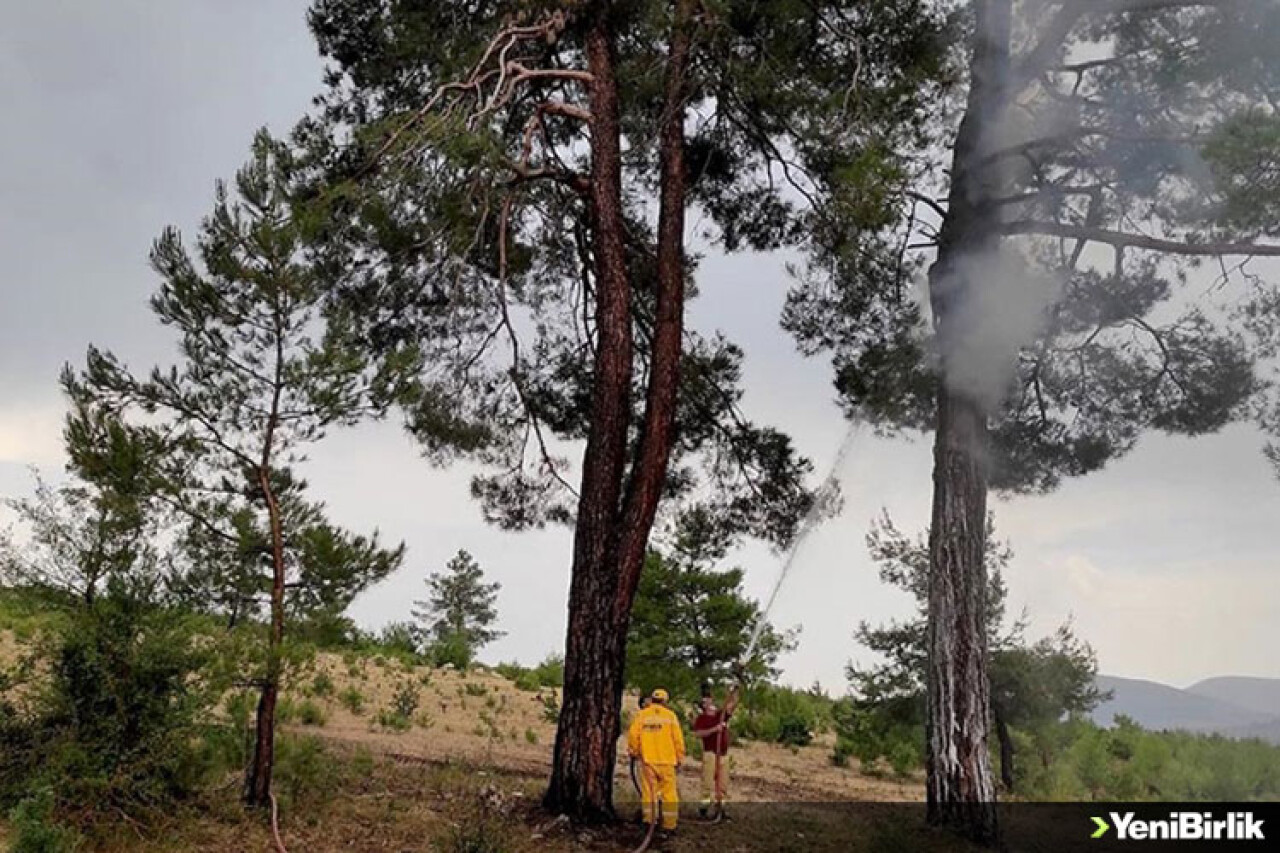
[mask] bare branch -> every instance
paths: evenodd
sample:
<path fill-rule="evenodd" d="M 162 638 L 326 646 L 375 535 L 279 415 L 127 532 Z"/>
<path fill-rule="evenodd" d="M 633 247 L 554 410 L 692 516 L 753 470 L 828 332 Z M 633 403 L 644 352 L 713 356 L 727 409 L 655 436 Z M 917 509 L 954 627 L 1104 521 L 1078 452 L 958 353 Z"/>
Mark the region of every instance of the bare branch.
<path fill-rule="evenodd" d="M 498 223 L 499 263 L 499 274 L 497 286 L 497 299 L 502 319 L 499 326 L 507 331 L 512 357 L 511 379 L 522 407 L 528 418 L 528 424 L 536 439 L 542 461 L 548 473 L 566 489 L 576 500 L 579 496 L 577 490 L 561 475 L 550 452 L 540 421 L 526 394 L 521 376 L 521 359 L 519 339 L 512 321 L 505 291 L 508 274 L 508 256 L 507 247 L 509 227 L 515 196 L 509 193 L 504 200 Z"/>
<path fill-rule="evenodd" d="M 948 213 L 942 202 L 926 195 L 915 191 L 908 191 L 904 194 L 909 198 L 922 203 L 929 207 L 941 217 L 946 218 Z"/>
<path fill-rule="evenodd" d="M 438 87 L 427 101 L 390 135 L 370 159 L 363 171 L 371 170 L 406 133 L 419 124 L 434 111 L 451 95 L 471 93 L 481 106 L 469 119 L 472 124 L 509 103 L 519 85 L 528 81 L 546 80 L 588 83 L 592 80 L 590 72 L 567 69 L 530 69 L 519 61 L 507 58 L 518 44 L 555 38 L 565 25 L 564 14 L 558 12 L 533 25 L 512 27 L 502 30 L 489 43 L 480 59 L 465 80 L 448 82 Z M 495 77 L 497 82 L 488 98 L 484 98 L 484 89 Z M 566 106 L 559 114 L 570 115 L 573 108 Z M 487 67 L 496 56 L 497 68 Z M 445 110 L 446 116 L 452 106 Z"/>

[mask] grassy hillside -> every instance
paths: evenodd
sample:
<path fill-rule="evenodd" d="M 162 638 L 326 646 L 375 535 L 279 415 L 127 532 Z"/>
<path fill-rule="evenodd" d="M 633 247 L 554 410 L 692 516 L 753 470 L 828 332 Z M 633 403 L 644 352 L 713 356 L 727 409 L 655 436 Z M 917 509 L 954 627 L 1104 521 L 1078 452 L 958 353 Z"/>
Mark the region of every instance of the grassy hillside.
<path fill-rule="evenodd" d="M 557 668 L 482 667 L 466 672 L 430 667 L 391 646 L 362 641 L 355 647 L 296 655 L 282 694 L 276 784 L 282 837 L 289 851 L 437 850 L 446 853 L 494 853 L 518 851 L 632 850 L 640 839 L 639 827 L 630 822 L 603 829 L 572 829 L 542 813 L 536 804 L 547 776 L 560 696 Z M 845 850 L 894 851 L 965 850 L 961 843 L 923 828 L 920 769 L 895 774 L 883 762 L 835 765 L 832 700 L 804 692 L 773 690 L 749 698 L 757 705 L 738 714 L 745 735 L 729 756 L 733 823 L 711 826 L 688 819 L 671 850 Z M 1020 758 L 1018 798 L 1064 800 L 1153 799 L 1273 799 L 1280 791 L 1280 749 L 1211 737 L 1147 732 L 1128 724 L 1109 730 L 1078 720 L 1032 732 L 1014 731 Z M 52 851 L 272 850 L 267 817 L 242 810 L 238 797 L 254 693 L 218 688 L 212 714 L 195 738 L 206 745 L 193 753 L 204 766 L 200 787 L 139 818 L 113 807 L 107 794 L 96 805 L 97 820 L 77 822 L 76 810 L 61 817 L 84 830 L 76 846 L 23 848 Z M 11 664 L 62 618 L 35 601 L 0 593 L 0 666 Z M 639 804 L 621 754 L 615 777 L 616 800 L 623 818 L 635 818 Z M 0 823 L 0 850 L 45 822 L 12 810 Z M 686 804 L 698 800 L 697 760 L 690 760 L 679 781 Z M 793 746 L 771 741 L 801 717 L 814 723 Z M 223 629 L 195 620 L 197 640 Z M 627 696 L 622 710 L 624 725 L 636 698 Z M 30 799 L 24 789 L 6 804 Z"/>
<path fill-rule="evenodd" d="M 548 772 L 560 690 L 541 685 L 525 671 L 480 668 L 467 672 L 422 666 L 389 650 L 318 651 L 291 671 L 279 710 L 280 736 L 275 790 L 279 800 L 281 834 L 289 851 L 439 850 L 478 853 L 632 849 L 640 838 L 640 827 L 630 822 L 606 829 L 575 831 L 543 814 L 536 805 Z M 743 850 L 957 850 L 952 839 L 929 832 L 919 822 L 904 828 L 893 814 L 837 808 L 832 802 L 920 801 L 923 791 L 917 774 L 904 776 L 832 765 L 833 733 L 820 730 L 810 745 L 790 747 L 774 743 L 740 742 L 729 757 L 736 820 L 713 828 L 688 819 L 672 850 L 698 850 L 712 842 Z M 197 798 L 143 821 L 125 817 L 81 840 L 80 851 L 269 850 L 274 846 L 265 816 L 245 813 L 238 803 L 239 773 L 233 758 Z M 0 595 L 0 664 L 12 664 L 57 620 L 35 602 Z M 222 696 L 215 713 L 229 735 L 220 749 L 232 756 L 250 718 L 254 695 L 235 689 Z M 615 785 L 620 812 L 629 819 L 638 813 L 638 801 L 621 755 Z M 680 781 L 687 802 L 698 798 L 697 762 L 691 759 Z M 0 821 L 0 850 L 7 850 L 16 833 L 13 813 Z M 627 696 L 623 721 L 636 699 Z"/>

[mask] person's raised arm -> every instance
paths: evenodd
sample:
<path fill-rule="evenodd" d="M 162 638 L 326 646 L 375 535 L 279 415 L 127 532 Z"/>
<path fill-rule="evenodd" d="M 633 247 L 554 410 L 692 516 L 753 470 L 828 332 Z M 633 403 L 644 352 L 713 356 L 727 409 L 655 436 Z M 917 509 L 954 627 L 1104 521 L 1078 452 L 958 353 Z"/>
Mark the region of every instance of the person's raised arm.
<path fill-rule="evenodd" d="M 726 700 L 724 708 L 724 718 L 727 720 L 734 712 L 739 702 L 739 686 L 736 685 L 731 688 L 729 695 Z"/>

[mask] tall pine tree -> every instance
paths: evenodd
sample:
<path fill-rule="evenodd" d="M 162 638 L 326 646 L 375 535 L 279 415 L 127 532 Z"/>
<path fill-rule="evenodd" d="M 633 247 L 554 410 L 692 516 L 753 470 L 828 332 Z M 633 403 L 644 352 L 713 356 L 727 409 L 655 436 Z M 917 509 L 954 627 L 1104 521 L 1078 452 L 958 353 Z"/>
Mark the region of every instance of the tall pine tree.
<path fill-rule="evenodd" d="M 746 597 L 742 591 L 743 572 L 740 568 L 721 569 L 716 566 L 726 558 L 729 538 L 711 514 L 699 506 L 683 512 L 665 542 L 649 551 L 634 603 L 627 645 L 627 684 L 644 692 L 663 686 L 677 696 L 696 697 L 703 683 L 724 683 L 740 676 L 752 681 L 769 680 L 777 676 L 776 662 L 780 655 L 795 648 L 795 632 L 777 632 L 769 623 L 760 624 L 764 616 L 758 603 Z M 760 633 L 748 659 L 747 654 L 757 627 Z"/>
<path fill-rule="evenodd" d="M 265 606 L 267 621 L 260 672 L 255 745 L 245 784 L 244 799 L 255 806 L 269 803 L 274 759 L 274 726 L 288 616 L 317 609 L 342 610 L 360 590 L 391 572 L 401 562 L 403 546 L 387 550 L 373 537 L 349 535 L 326 522 L 322 506 L 305 500 L 305 484 L 291 470 L 302 448 L 321 439 L 328 427 L 351 422 L 365 414 L 370 376 L 335 318 L 319 327 L 320 281 L 303 254 L 302 225 L 291 215 L 292 160 L 286 148 L 263 132 L 254 140 L 252 158 L 237 175 L 232 188 L 218 184 L 214 209 L 201 225 L 197 264 L 176 230 L 167 230 L 155 243 L 150 260 L 162 283 L 151 303 L 158 320 L 178 333 L 182 361 L 167 369 L 157 368 L 144 378 L 137 377 L 110 354 L 91 347 L 83 375 L 69 380 L 109 411 L 157 420 L 170 452 L 162 462 L 163 483 L 155 494 L 182 518 L 189 570 L 181 581 L 257 616 Z"/>
<path fill-rule="evenodd" d="M 317 207 L 332 224 L 325 245 L 339 304 L 359 306 L 369 347 L 384 358 L 417 366 L 420 382 L 401 397 L 412 429 L 438 458 L 465 453 L 496 464 L 473 485 L 490 519 L 514 528 L 572 519 L 575 533 L 565 661 L 565 693 L 546 804 L 581 818 L 611 818 L 613 772 L 629 616 L 659 504 L 687 499 L 713 503 L 718 518 L 735 531 L 785 544 L 811 500 L 801 483 L 809 469 L 779 432 L 750 423 L 739 410 L 741 351 L 719 337 L 705 338 L 685 328 L 685 304 L 695 291 L 685 212 L 693 206 L 707 215 L 709 243 L 724 250 L 810 248 L 816 233 L 836 222 L 879 222 L 881 198 L 901 167 L 896 151 L 919 147 L 921 98 L 934 90 L 940 23 L 916 0 L 869 4 L 671 0 L 358 3 L 317 0 L 310 21 L 332 70 L 320 115 L 299 127 L 298 142 L 318 158 Z M 555 439 L 585 443 L 577 475 Z"/>
<path fill-rule="evenodd" d="M 1220 266 L 1224 282 L 1241 278 L 1240 258 L 1280 254 L 1265 219 L 1267 180 L 1251 181 L 1255 163 L 1273 159 L 1274 136 L 1243 131 L 1274 122 L 1280 6 L 1273 2 L 1153 0 L 974 0 L 965 6 L 971 36 L 959 60 L 967 96 L 955 115 L 948 170 L 927 172 L 903 189 L 909 203 L 880 230 L 853 229 L 830 243 L 829 262 L 844 269 L 836 288 L 803 285 L 793 294 L 786 321 L 808 351 L 833 351 L 838 385 L 851 409 L 884 424 L 935 430 L 929 619 L 928 799 L 930 819 L 986 843 L 997 839 L 995 795 L 987 749 L 989 689 L 985 635 L 983 545 L 988 489 L 1042 490 L 1099 468 L 1127 451 L 1146 429 L 1193 435 L 1214 431 L 1236 415 L 1255 388 L 1249 349 L 1218 313 L 1178 292 L 1190 269 L 1205 258 Z M 910 298 L 905 282 L 928 263 L 926 306 Z M 892 233 L 904 238 L 901 252 L 878 252 Z"/>

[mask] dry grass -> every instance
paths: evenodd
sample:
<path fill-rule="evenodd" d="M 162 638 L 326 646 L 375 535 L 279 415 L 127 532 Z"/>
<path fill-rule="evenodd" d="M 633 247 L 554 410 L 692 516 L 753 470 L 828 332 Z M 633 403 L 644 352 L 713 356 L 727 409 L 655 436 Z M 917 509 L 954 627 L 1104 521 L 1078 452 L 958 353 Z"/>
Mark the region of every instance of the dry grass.
<path fill-rule="evenodd" d="M 291 853 L 373 853 L 377 851 L 491 851 L 495 853 L 557 853 L 633 850 L 643 835 L 641 827 L 629 820 L 609 827 L 574 828 L 543 813 L 536 804 L 543 777 L 490 771 L 463 764 L 400 761 L 381 761 L 366 778 L 343 787 L 321 803 L 302 805 L 281 815 L 281 835 Z M 970 849 L 951 837 L 902 820 L 902 813 L 870 806 L 799 803 L 734 807 L 732 821 L 712 825 L 685 817 L 677 834 L 659 849 L 675 853 L 687 851 L 788 851 L 891 853 L 930 853 Z M 125 831 L 94 846 L 96 853 L 178 853 L 182 851 L 273 851 L 268 823 L 262 815 L 244 813 L 229 796 L 202 804 L 143 834 Z M 460 833 L 469 833 L 470 847 L 460 844 Z M 633 810 L 623 804 L 619 813 L 628 818 Z"/>
<path fill-rule="evenodd" d="M 367 660 L 352 664 L 335 655 L 321 654 L 315 662 L 315 672 L 325 672 L 336 688 L 332 697 L 311 699 L 324 705 L 328 721 L 323 728 L 309 730 L 329 740 L 367 747 L 375 753 L 436 761 L 461 761 L 520 773 L 543 774 L 548 771 L 556 725 L 545 717 L 544 698 L 553 697 L 559 702 L 559 690 L 544 688 L 536 693 L 519 690 L 506 678 L 484 671 L 467 673 L 421 668 L 406 669 L 400 662 Z M 910 801 L 923 799 L 923 787 L 918 779 L 899 781 L 868 776 L 855 769 L 834 767 L 829 760 L 834 740 L 830 734 L 818 737 L 812 745 L 794 750 L 781 745 L 750 742 L 735 745 L 728 759 L 734 799 L 752 801 Z M 405 731 L 389 730 L 376 724 L 377 711 L 391 708 L 397 689 L 406 682 L 422 687 L 413 726 Z M 342 705 L 337 696 L 352 686 L 365 697 L 365 711 L 356 715 Z M 699 780 L 696 762 L 690 761 L 682 777 L 682 787 L 695 792 Z M 630 789 L 625 760 L 620 756 L 617 790 Z M 299 678 L 298 688 L 306 688 L 309 678 Z M 628 697 L 627 707 L 634 707 L 634 698 Z"/>
<path fill-rule="evenodd" d="M 556 724 L 546 707 L 560 703 L 559 689 L 519 690 L 510 680 L 484 669 L 467 673 L 408 666 L 397 660 L 322 653 L 305 669 L 294 674 L 285 693 L 296 707 L 308 701 L 323 709 L 324 726 L 286 725 L 287 733 L 313 735 L 325 742 L 335 769 L 323 792 L 294 798 L 282 796 L 281 830 L 291 853 L 386 851 L 599 851 L 632 849 L 640 839 L 640 828 L 631 822 L 607 828 L 575 829 L 551 821 L 536 805 L 548 772 Z M 918 826 L 904 832 L 866 806 L 845 810 L 832 801 L 856 803 L 920 800 L 924 792 L 918 780 L 895 782 L 832 766 L 830 734 L 801 749 L 758 743 L 736 744 L 729 757 L 735 821 L 711 827 L 688 819 L 667 850 L 864 850 L 871 851 L 956 849 L 951 838 L 935 839 Z M 158 825 L 143 827 L 123 823 L 114 836 L 96 840 L 90 849 L 104 853 L 176 853 L 180 851 L 273 851 L 268 821 L 238 806 L 236 778 L 226 784 Z M 615 784 L 620 814 L 634 816 L 638 804 L 621 754 Z M 397 694 L 407 687 L 419 695 L 407 728 L 392 726 Z M 680 780 L 686 801 L 696 799 L 699 785 L 696 761 L 690 761 Z M 0 630 L 0 662 L 13 660 L 22 646 L 10 632 Z M 363 708 L 354 712 L 341 698 L 350 691 L 359 692 Z M 463 832 L 481 832 L 469 847 L 458 834 Z M 0 849 L 6 849 L 5 828 L 0 820 Z"/>
<path fill-rule="evenodd" d="M 21 645 L 18 641 L 13 632 L 7 629 L 0 629 L 0 667 L 11 665 L 16 662 L 20 654 Z"/>

